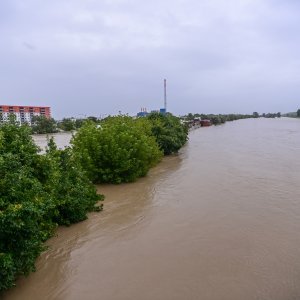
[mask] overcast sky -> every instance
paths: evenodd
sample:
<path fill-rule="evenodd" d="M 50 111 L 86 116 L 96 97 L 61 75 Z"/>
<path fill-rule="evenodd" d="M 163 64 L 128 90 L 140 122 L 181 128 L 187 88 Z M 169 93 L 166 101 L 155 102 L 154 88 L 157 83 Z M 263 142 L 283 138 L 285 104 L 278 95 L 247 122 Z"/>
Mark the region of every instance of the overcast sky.
<path fill-rule="evenodd" d="M 54 118 L 91 115 L 100 116 L 107 114 L 127 113 L 134 114 L 143 106 L 149 110 L 158 109 L 163 106 L 163 79 L 167 78 L 168 90 L 168 110 L 177 115 L 190 112 L 217 113 L 283 112 L 296 111 L 300 106 L 300 0 L 106 0 L 0 0 L 0 104 L 33 105 L 44 105 L 51 106 Z"/>

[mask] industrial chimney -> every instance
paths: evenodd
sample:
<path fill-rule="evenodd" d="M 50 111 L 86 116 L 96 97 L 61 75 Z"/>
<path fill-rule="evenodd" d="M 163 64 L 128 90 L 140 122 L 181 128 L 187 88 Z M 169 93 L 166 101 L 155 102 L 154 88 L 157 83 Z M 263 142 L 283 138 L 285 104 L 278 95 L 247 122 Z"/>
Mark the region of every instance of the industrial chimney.
<path fill-rule="evenodd" d="M 164 108 L 166 113 L 167 111 L 167 89 L 166 91 L 167 88 L 166 83 L 166 79 L 164 79 Z"/>

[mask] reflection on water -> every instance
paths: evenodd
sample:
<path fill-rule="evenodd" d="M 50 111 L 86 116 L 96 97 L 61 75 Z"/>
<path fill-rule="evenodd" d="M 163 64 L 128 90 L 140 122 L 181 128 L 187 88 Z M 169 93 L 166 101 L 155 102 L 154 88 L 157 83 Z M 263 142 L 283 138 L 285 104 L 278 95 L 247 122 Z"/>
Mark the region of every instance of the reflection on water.
<path fill-rule="evenodd" d="M 58 229 L 57 236 L 48 241 L 49 248 L 37 262 L 37 272 L 24 279 L 18 280 L 17 287 L 5 294 L 4 299 L 123 299 L 204 299 L 213 300 L 268 299 L 273 300 L 300 299 L 300 120 L 282 118 L 273 120 L 260 119 L 236 121 L 221 126 L 199 129 L 191 132 L 189 142 L 179 155 L 165 158 L 162 163 L 152 170 L 148 176 L 132 184 L 99 186 L 99 191 L 106 195 L 104 212 L 91 214 L 88 220 L 70 227 Z"/>

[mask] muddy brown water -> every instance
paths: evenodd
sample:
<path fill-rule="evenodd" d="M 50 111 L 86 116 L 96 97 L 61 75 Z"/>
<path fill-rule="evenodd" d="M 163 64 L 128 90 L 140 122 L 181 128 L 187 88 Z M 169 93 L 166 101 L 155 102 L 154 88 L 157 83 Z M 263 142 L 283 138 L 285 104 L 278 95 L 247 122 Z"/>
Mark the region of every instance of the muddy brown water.
<path fill-rule="evenodd" d="M 190 140 L 178 155 L 167 157 L 145 177 L 132 184 L 98 186 L 99 191 L 106 195 L 104 212 L 90 214 L 88 220 L 67 228 L 59 228 L 56 236 L 48 241 L 49 249 L 37 260 L 37 271 L 26 278 L 18 280 L 17 286 L 4 295 L 5 300 L 55 299 L 59 300 L 102 299 L 124 300 L 141 299 L 180 300 L 184 299 L 223 300 L 285 300 L 300 299 L 300 120 L 284 118 L 271 120 L 261 119 L 235 121 L 221 126 L 197 129 L 190 133 Z"/>
<path fill-rule="evenodd" d="M 43 152 L 44 151 L 46 147 L 49 140 L 53 137 L 56 144 L 58 148 L 62 149 L 67 146 L 69 146 L 70 141 L 72 137 L 73 132 L 60 132 L 62 133 L 46 134 L 37 134 L 33 135 L 33 138 L 35 142 L 40 148 Z"/>

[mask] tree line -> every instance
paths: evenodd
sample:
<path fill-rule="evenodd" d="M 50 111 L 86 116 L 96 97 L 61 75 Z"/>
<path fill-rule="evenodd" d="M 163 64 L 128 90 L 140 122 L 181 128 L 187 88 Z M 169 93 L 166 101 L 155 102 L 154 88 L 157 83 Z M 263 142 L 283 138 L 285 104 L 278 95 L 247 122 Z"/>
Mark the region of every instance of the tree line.
<path fill-rule="evenodd" d="M 295 112 L 289 112 L 282 115 L 285 117 L 296 118 L 300 118 L 300 108 Z"/>
<path fill-rule="evenodd" d="M 101 202 L 105 196 L 97 194 L 96 189 L 93 183 L 112 183 L 131 182 L 144 175 L 161 160 L 162 156 L 177 152 L 186 142 L 188 138 L 188 129 L 180 123 L 180 119 L 170 114 L 163 115 L 158 113 L 154 113 L 145 118 L 134 119 L 127 116 L 110 117 L 100 121 L 89 120 L 83 124 L 71 141 L 71 146 L 62 150 L 58 149 L 53 139 L 49 140 L 45 153 L 41 153 L 33 141 L 30 126 L 18 126 L 13 120 L 0 126 L 0 292 L 13 286 L 16 278 L 28 274 L 35 269 L 35 260 L 45 248 L 44 243 L 51 236 L 58 225 L 67 225 L 87 219 L 87 212 L 103 210 Z"/>
<path fill-rule="evenodd" d="M 185 116 L 181 117 L 184 119 L 190 121 L 200 118 L 203 120 L 206 119 L 206 120 L 210 120 L 211 124 L 216 125 L 223 124 L 228 121 L 232 121 L 241 119 L 252 118 L 256 118 L 259 116 L 254 113 L 252 114 L 200 114 L 198 113 L 194 114 L 190 113 Z"/>
<path fill-rule="evenodd" d="M 254 112 L 251 114 L 200 114 L 198 113 L 194 114 L 190 113 L 182 117 L 185 120 L 192 121 L 200 118 L 203 120 L 205 119 L 210 120 L 211 124 L 216 125 L 223 124 L 228 121 L 232 121 L 241 119 L 254 118 L 264 117 L 265 118 L 278 118 L 282 117 L 280 112 L 274 113 L 265 113 L 259 114 L 258 112 Z M 300 109 L 299 111 L 299 117 L 300 115 Z"/>
<path fill-rule="evenodd" d="M 31 129 L 33 134 L 39 134 L 56 133 L 60 131 L 73 131 L 79 129 L 87 120 L 97 122 L 97 118 L 93 117 L 89 117 L 84 119 L 64 118 L 60 121 L 56 121 L 56 120 L 52 118 L 48 118 L 44 116 L 33 116 L 32 121 Z"/>
<path fill-rule="evenodd" d="M 87 121 L 91 121 L 95 123 L 102 121 L 97 118 L 92 116 L 85 118 L 78 119 L 72 118 L 63 118 L 62 120 L 58 121 L 52 118 L 47 118 L 44 116 L 34 116 L 32 120 L 32 125 L 31 127 L 32 133 L 40 134 L 55 133 L 61 131 L 75 131 L 82 127 L 83 124 Z M 253 112 L 253 114 L 208 114 L 190 113 L 182 117 L 183 120 L 192 121 L 198 118 L 210 120 L 213 125 L 217 125 L 222 124 L 228 121 L 231 121 L 248 118 L 256 118 L 260 117 L 269 118 L 279 118 L 282 116 L 281 112 L 273 113 L 264 113 L 260 114 L 257 112 Z M 292 117 L 300 117 L 300 109 L 297 110 L 299 111 L 290 113 L 283 114 L 283 116 Z"/>

